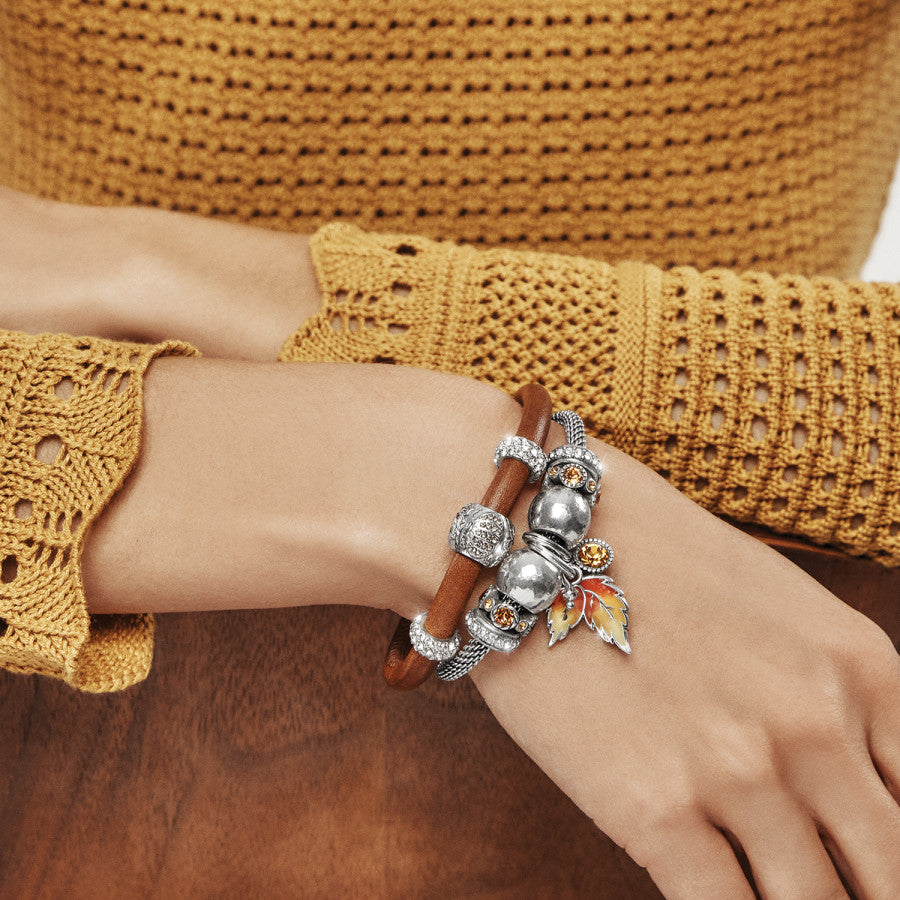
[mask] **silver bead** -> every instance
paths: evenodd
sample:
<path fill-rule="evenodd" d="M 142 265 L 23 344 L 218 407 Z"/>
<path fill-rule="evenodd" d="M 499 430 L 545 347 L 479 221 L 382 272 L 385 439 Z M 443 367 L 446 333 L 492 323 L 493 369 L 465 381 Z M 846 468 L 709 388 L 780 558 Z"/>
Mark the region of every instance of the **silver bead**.
<path fill-rule="evenodd" d="M 536 613 L 550 606 L 560 590 L 561 580 L 558 570 L 548 561 L 530 549 L 522 548 L 511 552 L 504 560 L 497 573 L 497 588 L 530 612 Z"/>
<path fill-rule="evenodd" d="M 530 529 L 559 536 L 569 547 L 585 535 L 591 520 L 591 506 L 589 501 L 583 494 L 559 485 L 552 485 L 543 488 L 536 496 L 529 507 L 528 520 Z"/>
<path fill-rule="evenodd" d="M 514 528 L 509 519 L 496 511 L 476 503 L 469 503 L 458 512 L 451 525 L 448 538 L 450 547 L 456 552 L 469 558 L 488 568 L 497 566 L 512 546 L 514 535 Z"/>

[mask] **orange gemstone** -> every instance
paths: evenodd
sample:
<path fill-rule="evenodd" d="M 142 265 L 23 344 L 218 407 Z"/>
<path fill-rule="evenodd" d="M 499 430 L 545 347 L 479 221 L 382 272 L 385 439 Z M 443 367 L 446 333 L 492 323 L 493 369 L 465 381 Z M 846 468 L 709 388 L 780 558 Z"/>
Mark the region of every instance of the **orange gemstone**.
<path fill-rule="evenodd" d="M 580 484 L 583 480 L 583 473 L 577 466 L 571 465 L 566 467 L 563 473 L 562 478 L 565 484 L 571 487 Z"/>
<path fill-rule="evenodd" d="M 596 543 L 587 543 L 578 548 L 578 560 L 584 565 L 594 568 L 602 566 L 609 560 L 609 552 L 603 545 Z"/>
<path fill-rule="evenodd" d="M 555 477 L 558 473 L 559 470 L 558 467 L 552 467 L 549 471 L 550 478 L 551 477 Z"/>
<path fill-rule="evenodd" d="M 595 491 L 596 487 L 596 483 L 593 479 L 588 482 L 588 490 L 593 493 Z"/>
<path fill-rule="evenodd" d="M 494 624 L 501 628 L 509 628 L 514 625 L 516 617 L 514 611 L 508 606 L 500 606 L 492 613 L 492 620 Z"/>
<path fill-rule="evenodd" d="M 483 605 L 484 609 L 489 610 L 490 610 L 493 605 L 493 601 L 492 599 L 488 599 L 486 600 L 485 600 Z"/>
<path fill-rule="evenodd" d="M 528 626 L 528 622 L 523 621 L 518 624 L 517 629 L 520 632 L 524 632 Z"/>

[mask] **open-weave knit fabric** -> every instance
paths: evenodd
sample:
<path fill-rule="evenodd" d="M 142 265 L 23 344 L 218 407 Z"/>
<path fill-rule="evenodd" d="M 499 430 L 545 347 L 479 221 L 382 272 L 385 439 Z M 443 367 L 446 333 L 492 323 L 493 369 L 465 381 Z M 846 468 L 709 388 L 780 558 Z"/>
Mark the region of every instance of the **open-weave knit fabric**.
<path fill-rule="evenodd" d="M 89 204 L 149 204 L 305 232 L 339 218 L 376 231 L 408 231 L 489 246 L 508 245 L 620 260 L 848 277 L 856 277 L 872 240 L 900 145 L 900 4 L 889 0 L 553 0 L 481 0 L 364 0 L 15 0 L 0 7 L 0 182 L 42 195 Z"/>
<path fill-rule="evenodd" d="M 97 616 L 88 615 L 81 579 L 80 556 L 86 531 L 127 475 L 138 455 L 142 416 L 142 381 L 149 362 L 160 355 L 197 353 L 188 344 L 172 341 L 151 345 L 49 334 L 36 336 L 0 330 L 0 622 L 0 666 L 20 673 L 37 673 L 57 677 L 84 691 L 110 691 L 126 687 L 147 676 L 152 656 L 153 622 L 151 615 Z"/>
<path fill-rule="evenodd" d="M 656 469 L 690 497 L 712 511 L 864 555 L 888 565 L 900 565 L 900 286 L 729 270 L 676 267 L 666 272 L 651 264 L 629 262 L 613 264 L 566 255 L 497 249 L 483 251 L 411 235 L 375 235 L 346 224 L 333 224 L 318 231 L 311 246 L 324 298 L 322 308 L 286 342 L 279 357 L 285 360 L 378 362 L 414 365 L 479 378 L 511 391 L 534 379 L 547 386 L 557 406 L 581 411 L 588 429 Z"/>

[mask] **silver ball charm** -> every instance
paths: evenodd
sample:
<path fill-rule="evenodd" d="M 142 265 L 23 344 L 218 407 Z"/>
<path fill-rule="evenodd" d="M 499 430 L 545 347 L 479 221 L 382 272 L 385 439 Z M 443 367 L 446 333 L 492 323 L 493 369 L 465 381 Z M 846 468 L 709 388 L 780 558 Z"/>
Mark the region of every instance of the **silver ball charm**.
<path fill-rule="evenodd" d="M 558 570 L 549 562 L 541 556 L 527 548 L 521 548 L 507 555 L 500 567 L 497 576 L 497 588 L 530 612 L 536 613 L 550 606 L 560 590 L 561 580 Z"/>
<path fill-rule="evenodd" d="M 529 508 L 528 519 L 530 529 L 553 535 L 562 539 L 567 546 L 571 546 L 585 535 L 591 520 L 591 506 L 589 500 L 581 493 L 560 485 L 550 485 L 543 488 L 534 498 Z"/>

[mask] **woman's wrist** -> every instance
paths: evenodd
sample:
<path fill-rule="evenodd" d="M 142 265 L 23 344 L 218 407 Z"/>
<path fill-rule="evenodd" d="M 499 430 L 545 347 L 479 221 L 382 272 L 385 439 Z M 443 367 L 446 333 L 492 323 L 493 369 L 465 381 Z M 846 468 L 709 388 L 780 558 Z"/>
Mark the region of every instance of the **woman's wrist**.
<path fill-rule="evenodd" d="M 86 596 L 92 612 L 166 611 L 340 603 L 392 608 L 407 616 L 428 605 L 448 562 L 447 529 L 458 507 L 480 496 L 493 474 L 492 453 L 500 438 L 515 431 L 521 408 L 496 388 L 462 378 L 403 367 L 338 364 L 258 364 L 212 360 L 159 359 L 146 373 L 142 446 L 135 470 L 88 533 L 82 560 Z"/>

